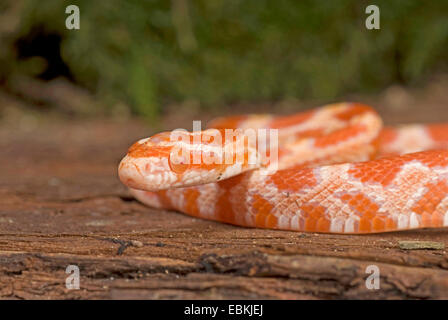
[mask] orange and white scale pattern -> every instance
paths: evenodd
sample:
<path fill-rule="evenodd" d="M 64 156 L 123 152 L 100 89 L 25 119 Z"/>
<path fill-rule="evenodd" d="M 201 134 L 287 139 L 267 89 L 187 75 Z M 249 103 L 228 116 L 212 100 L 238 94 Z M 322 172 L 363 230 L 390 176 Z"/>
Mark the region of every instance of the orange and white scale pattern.
<path fill-rule="evenodd" d="M 429 124 L 425 125 L 421 124 L 412 124 L 408 125 L 403 125 L 396 128 L 387 127 L 382 130 L 380 136 L 380 153 L 385 155 L 388 154 L 404 154 L 437 149 L 448 149 L 448 124 Z"/>
<path fill-rule="evenodd" d="M 177 210 L 193 216 L 242 226 L 301 231 L 337 233 L 371 233 L 429 227 L 448 227 L 448 151 L 436 150 L 400 155 L 409 150 L 434 149 L 448 146 L 448 125 L 414 126 L 382 129 L 381 119 L 372 109 L 363 105 L 346 103 L 334 105 L 287 117 L 257 116 L 247 116 L 217 119 L 210 125 L 217 128 L 275 128 L 279 130 L 279 170 L 271 172 L 268 168 L 245 168 L 229 165 L 224 168 L 189 166 L 174 174 L 168 164 L 152 166 L 166 159 L 166 150 L 157 149 L 161 144 L 144 140 L 132 147 L 119 168 L 120 179 L 126 184 L 137 199 L 152 207 Z M 178 181 L 188 180 L 194 174 L 207 176 L 204 184 L 178 188 L 158 187 L 156 175 L 169 170 L 176 187 L 183 184 Z M 207 175 L 207 170 L 225 170 L 230 178 L 218 180 Z M 421 140 L 405 143 L 409 131 Z M 393 154 L 385 158 L 374 159 L 379 154 Z M 416 135 L 417 130 L 424 131 L 425 135 Z M 404 143 L 404 147 L 400 148 L 399 143 Z"/>

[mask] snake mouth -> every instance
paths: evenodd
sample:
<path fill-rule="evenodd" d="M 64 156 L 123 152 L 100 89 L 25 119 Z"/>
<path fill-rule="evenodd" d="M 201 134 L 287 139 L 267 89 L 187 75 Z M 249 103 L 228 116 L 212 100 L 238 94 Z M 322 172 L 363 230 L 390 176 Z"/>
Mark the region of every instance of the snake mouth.
<path fill-rule="evenodd" d="M 137 175 L 141 175 L 141 172 L 140 167 L 134 164 L 131 157 L 127 155 L 127 156 L 124 157 L 120 163 L 118 171 L 118 176 L 121 182 L 127 186 L 131 188 L 139 189 L 140 184 L 142 183 L 139 183 L 140 177 Z"/>
<path fill-rule="evenodd" d="M 119 166 L 118 175 L 121 182 L 127 186 L 134 189 L 149 191 L 156 191 L 166 189 L 172 184 L 175 177 L 170 176 L 170 171 L 165 167 L 167 167 L 161 159 L 156 157 L 146 158 L 141 157 L 137 158 L 128 155 L 124 157 Z"/>

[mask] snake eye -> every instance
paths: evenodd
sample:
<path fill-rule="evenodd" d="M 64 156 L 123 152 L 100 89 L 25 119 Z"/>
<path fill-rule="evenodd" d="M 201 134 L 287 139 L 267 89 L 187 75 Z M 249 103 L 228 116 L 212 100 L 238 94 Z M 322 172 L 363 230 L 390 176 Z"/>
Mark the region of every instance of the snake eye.
<path fill-rule="evenodd" d="M 191 157 L 187 157 L 184 155 L 179 155 L 174 153 L 170 153 L 168 161 L 170 169 L 175 173 L 178 174 L 182 174 L 187 170 L 190 168 L 191 164 Z"/>

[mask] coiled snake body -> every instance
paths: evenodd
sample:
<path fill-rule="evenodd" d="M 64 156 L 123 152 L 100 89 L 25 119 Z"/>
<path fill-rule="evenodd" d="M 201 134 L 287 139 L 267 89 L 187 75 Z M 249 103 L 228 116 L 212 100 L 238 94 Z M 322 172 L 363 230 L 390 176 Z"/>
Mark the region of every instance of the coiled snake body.
<path fill-rule="evenodd" d="M 131 147 L 119 167 L 119 176 L 122 182 L 131 188 L 133 195 L 143 203 L 153 207 L 177 210 L 192 216 L 243 226 L 288 230 L 333 233 L 371 233 L 420 228 L 448 226 L 448 150 L 448 124 L 411 125 L 394 128 L 383 128 L 381 119 L 373 109 L 365 105 L 353 103 L 339 103 L 290 116 L 250 115 L 216 119 L 210 126 L 219 130 L 228 129 L 242 129 L 231 139 L 224 139 L 220 144 L 209 138 L 218 130 L 207 130 L 195 133 L 181 132 L 191 142 L 185 145 L 185 140 L 173 141 L 171 133 L 161 133 L 149 138 L 138 141 Z M 255 163 L 249 161 L 255 152 L 241 130 L 248 128 L 259 129 L 278 129 L 276 170 L 268 171 L 273 162 L 267 162 L 265 158 Z M 182 144 L 192 154 L 199 153 L 199 160 L 206 154 L 219 154 L 236 147 L 238 140 L 244 148 L 242 162 L 218 164 L 212 163 L 173 162 L 170 158 L 174 148 Z M 199 142 L 195 140 L 195 134 L 200 136 Z"/>

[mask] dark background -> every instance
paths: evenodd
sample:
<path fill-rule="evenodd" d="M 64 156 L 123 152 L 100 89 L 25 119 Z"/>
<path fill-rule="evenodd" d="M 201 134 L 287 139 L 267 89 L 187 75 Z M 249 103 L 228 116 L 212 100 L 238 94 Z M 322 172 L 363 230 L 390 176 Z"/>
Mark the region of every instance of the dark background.
<path fill-rule="evenodd" d="M 164 116 L 179 112 L 222 114 L 249 111 L 291 112 L 338 100 L 379 95 L 389 87 L 420 88 L 448 72 L 448 1 L 362 1 L 352 0 L 326 1 L 260 0 L 198 1 L 177 0 L 167 1 L 147 0 L 67 1 L 3 0 L 0 5 L 0 91 L 41 106 L 39 110 L 48 112 L 55 109 L 72 115 L 139 116 L 154 124 Z M 365 9 L 370 3 L 380 7 L 381 30 L 367 30 Z M 71 4 L 79 5 L 81 18 L 80 30 L 67 30 L 65 7 Z M 56 91 L 51 99 L 42 87 L 46 85 Z"/>

